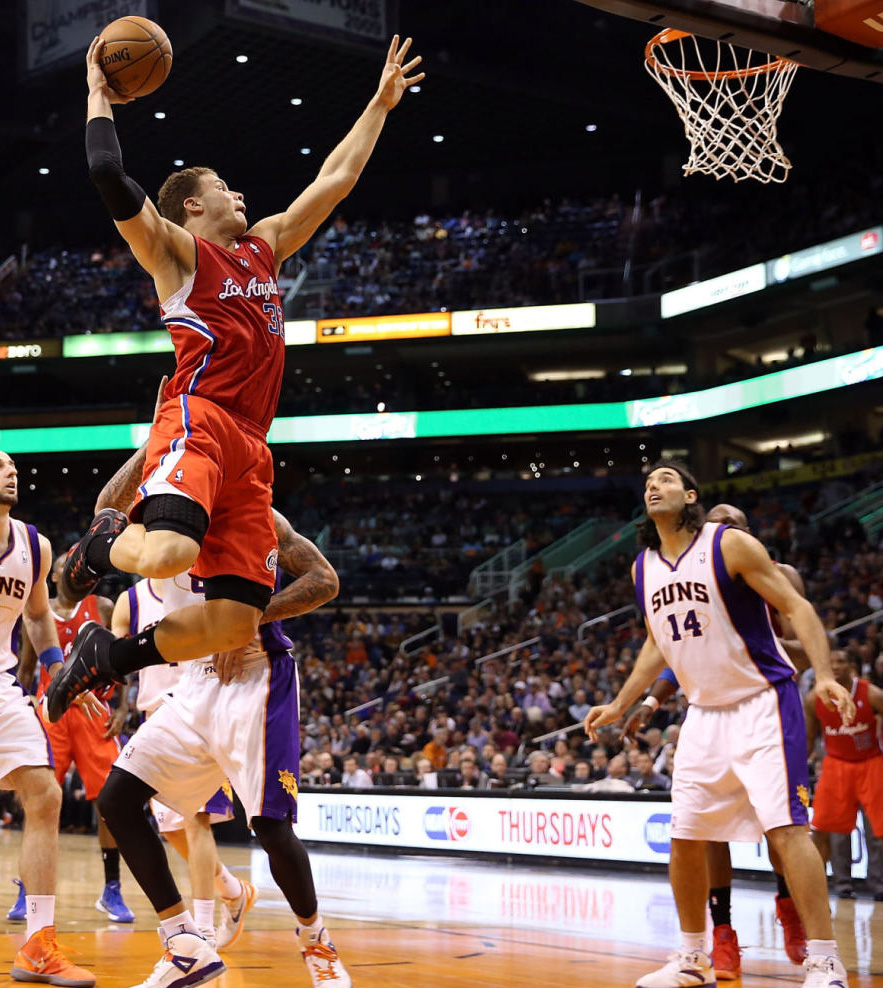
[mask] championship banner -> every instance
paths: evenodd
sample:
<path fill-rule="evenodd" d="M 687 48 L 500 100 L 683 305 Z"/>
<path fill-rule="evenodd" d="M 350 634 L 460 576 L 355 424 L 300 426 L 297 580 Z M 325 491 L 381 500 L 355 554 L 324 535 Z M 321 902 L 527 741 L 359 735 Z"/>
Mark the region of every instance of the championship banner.
<path fill-rule="evenodd" d="M 305 25 L 311 25 L 324 32 L 342 35 L 352 40 L 388 41 L 388 25 L 387 0 L 228 0 L 227 12 L 231 15 L 267 21 L 294 29 L 300 29 Z"/>
<path fill-rule="evenodd" d="M 24 4 L 24 72 L 29 73 L 40 72 L 70 58 L 82 58 L 94 37 L 108 24 L 119 17 L 135 15 L 145 17 L 153 17 L 153 0 L 101 0 L 97 2 L 84 2 L 80 0 L 28 0 Z"/>

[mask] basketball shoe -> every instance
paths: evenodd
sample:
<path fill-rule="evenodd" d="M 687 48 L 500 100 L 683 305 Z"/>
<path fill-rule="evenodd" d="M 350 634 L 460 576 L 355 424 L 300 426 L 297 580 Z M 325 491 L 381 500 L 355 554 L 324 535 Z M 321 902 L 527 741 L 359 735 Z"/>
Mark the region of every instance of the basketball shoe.
<path fill-rule="evenodd" d="M 213 947 L 201 936 L 185 932 L 178 933 L 166 939 L 161 927 L 159 933 L 164 949 L 164 953 L 147 979 L 134 988 L 191 988 L 209 981 L 221 975 L 225 970 L 225 965 Z"/>
<path fill-rule="evenodd" d="M 246 914 L 250 911 L 258 896 L 257 889 L 250 883 L 241 879 L 242 892 L 237 900 L 221 899 L 222 912 L 221 921 L 217 929 L 216 937 L 218 950 L 225 949 L 233 945 L 240 935 L 242 931 Z"/>
<path fill-rule="evenodd" d="M 7 914 L 7 920 L 15 922 L 22 922 L 26 921 L 26 891 L 23 883 L 19 878 L 13 879 L 14 884 L 18 886 L 18 894 L 15 903 L 10 909 Z"/>
<path fill-rule="evenodd" d="M 806 974 L 803 988 L 848 988 L 847 972 L 839 958 L 831 956 L 815 956 L 807 957 L 803 964 Z"/>
<path fill-rule="evenodd" d="M 741 970 L 740 949 L 736 932 L 730 924 L 721 924 L 714 927 L 713 934 L 713 948 L 711 956 L 715 977 L 721 980 L 734 980 L 741 977 Z"/>
<path fill-rule="evenodd" d="M 352 988 L 352 982 L 320 918 L 309 928 L 298 928 L 298 934 L 302 955 L 315 988 Z"/>
<path fill-rule="evenodd" d="M 95 903 L 96 909 L 106 913 L 111 922 L 120 923 L 134 923 L 135 919 L 134 914 L 124 902 L 119 881 L 112 881 L 107 883 L 101 896 Z"/>
<path fill-rule="evenodd" d="M 26 982 L 35 982 L 72 988 L 90 988 L 95 985 L 95 977 L 87 970 L 73 965 L 62 952 L 55 938 L 56 930 L 54 926 L 47 926 L 33 934 L 17 953 L 10 974 L 13 979 Z"/>
<path fill-rule="evenodd" d="M 74 640 L 69 657 L 62 669 L 52 680 L 46 692 L 46 709 L 50 722 L 57 722 L 77 696 L 95 687 L 124 682 L 124 678 L 119 675 L 110 664 L 110 644 L 116 640 L 111 631 L 95 621 L 88 621 L 81 626 Z"/>
<path fill-rule="evenodd" d="M 84 537 L 71 548 L 66 559 L 63 572 L 63 579 L 66 589 L 73 600 L 82 600 L 92 591 L 109 567 L 98 566 L 95 562 L 95 552 L 92 552 L 90 562 L 90 550 L 97 540 L 104 540 L 102 555 L 108 555 L 110 546 L 118 535 L 127 527 L 128 519 L 123 513 L 111 508 L 105 508 L 97 513 Z"/>
<path fill-rule="evenodd" d="M 682 948 L 669 956 L 664 966 L 640 978 L 636 984 L 636 988 L 702 988 L 702 986 L 716 985 L 715 972 L 710 958 L 703 951 L 687 951 Z"/>
<path fill-rule="evenodd" d="M 803 964 L 807 956 L 807 946 L 805 930 L 794 903 L 790 897 L 782 898 L 777 894 L 775 898 L 776 906 L 776 917 L 783 929 L 786 953 L 793 964 L 798 965 Z"/>

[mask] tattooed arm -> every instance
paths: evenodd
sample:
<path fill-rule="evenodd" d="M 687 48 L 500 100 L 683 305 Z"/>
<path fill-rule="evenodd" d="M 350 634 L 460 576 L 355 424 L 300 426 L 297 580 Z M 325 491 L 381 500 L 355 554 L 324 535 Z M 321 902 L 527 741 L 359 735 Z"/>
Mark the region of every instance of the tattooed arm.
<path fill-rule="evenodd" d="M 146 455 L 146 442 L 138 449 L 102 488 L 95 505 L 95 513 L 107 507 L 111 507 L 123 512 L 127 511 L 134 499 L 141 481 Z M 154 422 L 163 400 L 162 396 L 168 380 L 168 376 L 163 376 L 160 382 L 154 412 Z"/>
<path fill-rule="evenodd" d="M 274 508 L 274 515 L 279 550 L 278 563 L 284 571 L 295 578 L 289 585 L 272 597 L 261 619 L 261 623 L 297 616 L 313 610 L 337 596 L 340 582 L 334 569 L 312 542 L 297 533 L 286 519 Z"/>

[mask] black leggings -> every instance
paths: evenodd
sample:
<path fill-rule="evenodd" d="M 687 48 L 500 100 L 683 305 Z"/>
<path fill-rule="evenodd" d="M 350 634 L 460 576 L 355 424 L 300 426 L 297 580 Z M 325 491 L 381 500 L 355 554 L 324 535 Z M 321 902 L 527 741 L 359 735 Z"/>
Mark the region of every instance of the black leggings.
<path fill-rule="evenodd" d="M 144 811 L 144 806 L 156 791 L 131 773 L 114 765 L 98 797 L 97 804 L 98 810 L 112 834 L 123 858 L 157 913 L 167 910 L 181 901 L 181 896 L 172 876 L 163 844 L 151 825 Z"/>
<path fill-rule="evenodd" d="M 312 917 L 317 911 L 318 907 L 311 868 L 306 849 L 293 831 L 290 819 L 280 820 L 267 817 L 253 817 L 251 825 L 269 859 L 271 874 L 297 917 L 304 920 Z"/>

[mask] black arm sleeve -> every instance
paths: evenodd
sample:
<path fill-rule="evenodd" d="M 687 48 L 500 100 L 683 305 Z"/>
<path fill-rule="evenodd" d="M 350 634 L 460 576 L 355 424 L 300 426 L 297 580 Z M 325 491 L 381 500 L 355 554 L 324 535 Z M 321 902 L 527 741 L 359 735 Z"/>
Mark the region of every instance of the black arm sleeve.
<path fill-rule="evenodd" d="M 125 221 L 133 218 L 139 213 L 147 196 L 144 190 L 133 180 L 126 175 L 123 167 L 122 156 L 113 121 L 105 116 L 89 120 L 86 126 L 86 155 L 91 179 L 96 186 L 108 210 L 115 221 Z"/>

